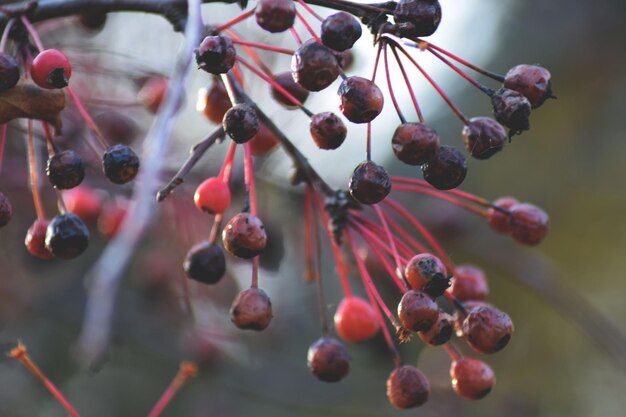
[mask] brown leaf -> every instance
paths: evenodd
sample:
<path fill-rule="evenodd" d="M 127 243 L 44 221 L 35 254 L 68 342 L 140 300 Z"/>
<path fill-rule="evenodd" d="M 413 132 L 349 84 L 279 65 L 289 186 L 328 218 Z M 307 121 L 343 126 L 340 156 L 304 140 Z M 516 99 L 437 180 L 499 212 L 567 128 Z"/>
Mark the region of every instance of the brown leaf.
<path fill-rule="evenodd" d="M 39 87 L 29 80 L 21 79 L 16 86 L 4 92 L 0 93 L 0 125 L 17 118 L 26 118 L 42 120 L 50 123 L 59 131 L 61 124 L 60 112 L 65 108 L 65 93 L 60 89 L 44 89 Z"/>

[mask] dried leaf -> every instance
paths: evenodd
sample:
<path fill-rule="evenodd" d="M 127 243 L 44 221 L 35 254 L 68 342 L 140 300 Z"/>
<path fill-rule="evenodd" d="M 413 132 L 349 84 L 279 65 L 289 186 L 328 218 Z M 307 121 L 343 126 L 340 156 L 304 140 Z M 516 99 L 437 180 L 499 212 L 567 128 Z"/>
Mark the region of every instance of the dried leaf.
<path fill-rule="evenodd" d="M 39 87 L 29 80 L 21 79 L 16 86 L 4 92 L 0 93 L 0 125 L 17 118 L 26 118 L 42 120 L 50 123 L 59 131 L 61 124 L 60 112 L 65 108 L 65 93 L 59 89 L 44 89 Z"/>

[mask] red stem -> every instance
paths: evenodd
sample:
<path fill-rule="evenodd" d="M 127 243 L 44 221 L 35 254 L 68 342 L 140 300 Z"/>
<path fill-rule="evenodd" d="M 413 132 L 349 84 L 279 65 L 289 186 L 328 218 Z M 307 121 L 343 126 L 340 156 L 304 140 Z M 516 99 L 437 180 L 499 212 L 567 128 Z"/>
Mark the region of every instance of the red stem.
<path fill-rule="evenodd" d="M 492 206 L 491 202 L 485 199 L 464 191 L 455 189 L 445 191 L 445 193 L 449 193 L 468 200 L 482 206 L 488 207 Z M 431 189 L 433 188 L 429 183 L 424 180 L 402 177 L 391 177 L 391 180 L 395 183 L 397 182 L 411 184 Z"/>
<path fill-rule="evenodd" d="M 45 49 L 39 36 L 38 33 L 34 27 L 26 17 L 27 16 L 21 15 L 20 18 L 22 22 L 31 36 L 39 52 L 43 51 Z"/>
<path fill-rule="evenodd" d="M 148 417 L 158 417 L 189 378 L 194 377 L 197 373 L 197 366 L 192 362 L 182 362 L 178 372 L 166 390 L 158 401 L 148 415 Z"/>
<path fill-rule="evenodd" d="M 303 43 L 302 39 L 301 38 L 295 29 L 296 28 L 291 27 L 289 29 L 296 42 L 298 45 L 302 45 Z"/>
<path fill-rule="evenodd" d="M 316 33 L 312 28 L 304 17 L 296 10 L 296 14 L 297 18 L 301 21 L 307 30 L 315 40 L 316 42 L 322 44 L 321 40 Z"/>
<path fill-rule="evenodd" d="M 277 47 L 275 46 L 261 43 L 246 41 L 241 39 L 237 37 L 233 37 L 232 42 L 243 46 L 248 46 L 260 49 L 278 53 L 289 55 L 293 55 L 294 51 L 289 49 Z"/>
<path fill-rule="evenodd" d="M 393 257 L 393 254 L 391 249 L 387 244 L 379 235 L 384 235 L 384 230 L 379 226 L 370 220 L 362 216 L 363 215 L 353 214 L 352 217 L 362 225 L 365 229 L 366 233 L 382 247 Z M 396 237 L 394 237 L 395 242 L 399 249 L 403 254 L 403 262 L 406 262 L 409 257 L 413 256 L 413 251 L 403 242 Z"/>
<path fill-rule="evenodd" d="M 69 84 L 66 89 L 73 101 L 82 117 L 83 117 L 88 126 L 95 134 L 100 144 L 104 149 L 108 148 L 108 145 L 104 137 L 95 123 L 83 105 L 81 101 Z"/>
<path fill-rule="evenodd" d="M 462 353 L 455 347 L 449 343 L 442 345 L 450 357 L 453 361 L 457 361 L 463 357 Z"/>
<path fill-rule="evenodd" d="M 313 16 L 320 21 L 321 21 L 325 20 L 318 14 L 303 0 L 297 0 L 300 5 L 309 13 Z"/>
<path fill-rule="evenodd" d="M 384 42 L 383 52 L 384 56 L 384 64 L 386 79 L 390 96 L 391 98 L 397 114 L 403 124 L 407 122 L 404 116 L 396 99 L 393 89 L 389 68 L 388 59 L 387 44 L 388 43 Z"/>
<path fill-rule="evenodd" d="M 255 10 L 256 9 L 252 8 L 251 9 L 243 13 L 229 21 L 221 25 L 216 28 L 216 32 L 220 32 L 240 22 L 245 20 L 254 14 Z"/>
<path fill-rule="evenodd" d="M 237 147 L 237 143 L 232 140 L 226 155 L 219 174 L 219 178 L 220 178 L 227 184 L 229 183 L 230 177 L 232 170 L 233 162 Z"/>
<path fill-rule="evenodd" d="M 397 221 L 395 221 L 391 215 L 385 214 L 385 215 L 387 221 L 395 231 L 397 233 L 411 245 L 415 251 L 419 253 L 428 252 L 427 247 L 418 241 L 409 234 L 405 229 L 401 227 Z"/>
<path fill-rule="evenodd" d="M 458 206 L 475 214 L 482 217 L 488 217 L 487 211 L 474 206 L 468 203 L 454 197 L 450 196 L 443 192 L 441 192 L 431 189 L 426 188 L 422 188 L 414 186 L 397 184 L 393 184 L 392 187 L 395 190 L 415 192 L 415 193 L 427 195 L 443 200 Z"/>
<path fill-rule="evenodd" d="M 32 120 L 28 119 L 28 134 L 27 143 L 29 166 L 31 186 L 32 196 L 38 220 L 44 219 L 45 215 L 39 191 L 37 168 L 36 155 L 35 157 L 34 141 L 32 129 Z"/>
<path fill-rule="evenodd" d="M 7 134 L 8 126 L 7 124 L 3 124 L 0 128 L 0 174 L 2 171 L 4 154 L 4 150 L 6 139 Z"/>
<path fill-rule="evenodd" d="M 420 123 L 424 123 L 424 118 L 419 105 L 413 89 L 409 81 L 408 76 L 399 56 L 393 45 L 390 45 L 392 52 L 399 67 L 401 71 L 406 85 L 409 91 L 410 96 L 417 114 Z"/>
<path fill-rule="evenodd" d="M 388 241 L 396 264 L 396 274 L 401 277 L 402 275 L 402 265 L 398 251 L 395 244 L 393 235 L 390 231 L 383 212 L 380 207 L 376 203 L 373 207 L 378 217 Z"/>
<path fill-rule="evenodd" d="M 429 46 L 427 50 L 448 66 L 463 78 L 471 84 L 483 92 L 489 95 L 493 95 L 493 90 L 490 89 L 471 77 L 459 68 Z"/>

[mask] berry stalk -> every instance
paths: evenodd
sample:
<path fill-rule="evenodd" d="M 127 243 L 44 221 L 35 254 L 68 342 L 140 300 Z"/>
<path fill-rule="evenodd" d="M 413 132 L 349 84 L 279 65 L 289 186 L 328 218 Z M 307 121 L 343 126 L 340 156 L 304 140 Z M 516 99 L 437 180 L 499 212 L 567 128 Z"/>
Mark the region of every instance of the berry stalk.
<path fill-rule="evenodd" d="M 148 417 L 159 417 L 163 411 L 183 385 L 191 378 L 196 376 L 198 370 L 196 364 L 192 362 L 182 362 L 178 372 L 166 390 L 158 401 L 148 415 Z"/>
<path fill-rule="evenodd" d="M 254 14 L 255 10 L 256 9 L 252 8 L 251 9 L 245 12 L 225 23 L 217 27 L 214 31 L 218 33 L 227 29 L 234 25 L 239 23 L 245 20 Z"/>
<path fill-rule="evenodd" d="M 45 218 L 45 216 L 39 190 L 39 186 L 37 170 L 37 164 L 34 146 L 34 139 L 32 129 L 32 120 L 28 118 L 28 124 L 27 147 L 31 188 L 32 195 L 37 217 L 40 220 Z"/>

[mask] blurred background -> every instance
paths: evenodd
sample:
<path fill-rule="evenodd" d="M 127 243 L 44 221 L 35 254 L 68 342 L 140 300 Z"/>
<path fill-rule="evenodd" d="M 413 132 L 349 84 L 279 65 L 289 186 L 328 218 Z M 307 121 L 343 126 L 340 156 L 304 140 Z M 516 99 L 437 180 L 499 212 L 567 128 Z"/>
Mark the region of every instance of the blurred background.
<path fill-rule="evenodd" d="M 86 274 L 108 241 L 94 225 L 90 249 L 77 260 L 43 262 L 30 257 L 22 242 L 35 214 L 27 188 L 27 170 L 22 122 L 11 125 L 0 188 L 14 203 L 14 219 L 0 233 L 0 349 L 6 352 L 21 339 L 40 366 L 71 400 L 83 417 L 145 416 L 178 369 L 180 359 L 193 357 L 201 361 L 201 375 L 182 390 L 163 416 L 213 417 L 258 416 L 376 416 L 415 413 L 442 416 L 620 416 L 626 406 L 626 347 L 623 343 L 626 330 L 626 255 L 626 193 L 623 182 L 626 177 L 622 153 L 626 151 L 626 126 L 622 112 L 626 105 L 626 59 L 624 55 L 626 4 L 620 0 L 591 2 L 542 1 L 442 1 L 443 21 L 432 42 L 501 74 L 519 63 L 537 63 L 551 70 L 555 99 L 532 113 L 530 131 L 518 136 L 490 161 L 469 160 L 469 174 L 461 188 L 492 200 L 507 194 L 539 205 L 551 215 L 550 235 L 538 248 L 528 249 L 490 231 L 482 220 L 424 197 L 411 196 L 401 200 L 432 229 L 456 263 L 475 263 L 486 270 L 491 288 L 490 302 L 509 313 L 517 330 L 507 349 L 486 359 L 499 380 L 492 394 L 480 402 L 461 401 L 449 387 L 449 360 L 444 351 L 414 341 L 401 347 L 404 361 L 419 366 L 431 380 L 432 399 L 417 411 L 398 412 L 387 403 L 384 384 L 393 366 L 382 339 L 349 347 L 352 358 L 351 374 L 340 384 L 320 384 L 306 369 L 306 350 L 320 335 L 315 287 L 303 281 L 301 190 L 287 186 L 288 161 L 279 150 L 256 162 L 260 170 L 259 205 L 270 236 L 270 247 L 262 259 L 261 285 L 272 297 L 275 318 L 267 332 L 251 334 L 235 330 L 228 318 L 229 303 L 249 279 L 249 265 L 229 259 L 229 276 L 212 288 L 189 283 L 194 319 L 181 297 L 184 279 L 181 263 L 188 248 L 209 235 L 210 222 L 193 207 L 192 196 L 196 184 L 219 169 L 226 146 L 213 148 L 171 200 L 163 204 L 156 224 L 140 248 L 119 292 L 114 327 L 114 338 L 107 362 L 100 369 L 86 371 L 77 359 L 76 345 L 86 300 Z M 41 25 L 45 45 L 63 48 L 76 64 L 75 85 L 94 114 L 106 114 L 112 107 L 131 118 L 137 150 L 153 116 L 133 103 L 138 83 L 148 74 L 168 73 L 181 37 L 158 17 L 112 14 L 101 33 L 85 32 L 70 18 Z M 352 168 L 363 158 L 364 132 L 354 128 L 344 147 L 330 155 L 312 147 L 302 129 L 304 117 L 270 103 L 266 85 L 250 83 L 250 93 L 303 149 L 316 168 L 335 186 L 343 186 Z M 21 365 L 3 356 L 0 361 L 0 417 L 64 416 L 64 411 Z M 209 82 L 206 74 L 193 73 L 167 164 L 172 172 L 184 161 L 188 147 L 210 131 L 212 125 L 194 110 L 196 90 Z M 428 62 L 434 76 L 469 117 L 491 114 L 490 100 L 441 65 Z M 384 115 L 374 123 L 374 158 L 395 174 L 421 178 L 420 172 L 394 161 L 387 143 L 397 123 L 389 101 Z M 418 88 L 427 118 L 446 143 L 461 147 L 461 124 L 424 85 Z M 368 39 L 360 39 L 350 74 L 370 74 L 373 51 Z M 109 203 L 125 204 L 115 195 L 130 196 L 131 188 L 107 190 L 95 167 L 86 181 Z M 342 297 L 332 262 L 327 262 L 324 272 L 329 316 Z M 210 5 L 204 10 L 208 21 L 219 15 L 222 22 L 238 13 L 237 7 Z M 84 132 L 84 127 L 67 112 L 64 128 L 69 143 Z M 306 102 L 313 111 L 328 110 L 332 92 Z M 55 194 L 44 184 L 47 212 L 53 214 Z M 253 22 L 238 29 L 257 37 Z M 286 71 L 289 60 L 270 63 Z"/>

